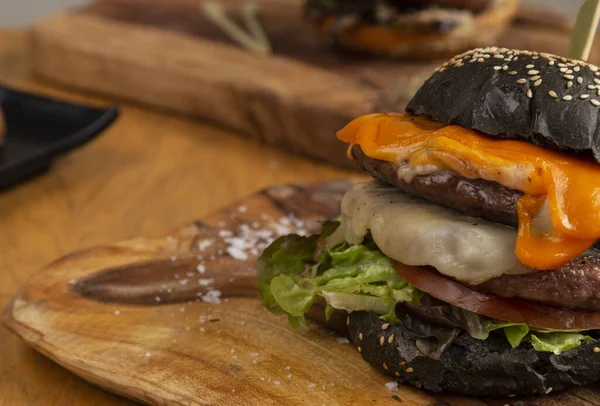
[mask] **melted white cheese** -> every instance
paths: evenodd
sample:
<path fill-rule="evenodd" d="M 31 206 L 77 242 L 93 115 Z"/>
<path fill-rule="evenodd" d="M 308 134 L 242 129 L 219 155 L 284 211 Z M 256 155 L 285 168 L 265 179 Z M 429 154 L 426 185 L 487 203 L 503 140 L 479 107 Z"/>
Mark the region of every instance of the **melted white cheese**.
<path fill-rule="evenodd" d="M 345 240 L 352 244 L 360 244 L 368 231 L 382 252 L 389 257 L 402 263 L 414 266 L 432 266 L 443 274 L 471 284 L 478 284 L 504 274 L 514 274 L 530 272 L 532 270 L 519 263 L 515 253 L 517 233 L 516 229 L 481 219 L 473 218 L 435 204 L 408 196 L 396 187 L 373 181 L 354 185 L 345 195 L 342 202 L 342 225 Z"/>
<path fill-rule="evenodd" d="M 442 170 L 438 166 L 432 165 L 412 166 L 409 162 L 405 162 L 398 165 L 397 174 L 398 178 L 402 179 L 405 183 L 411 183 L 415 176 L 419 176 L 431 174 L 436 172 L 440 172 Z"/>

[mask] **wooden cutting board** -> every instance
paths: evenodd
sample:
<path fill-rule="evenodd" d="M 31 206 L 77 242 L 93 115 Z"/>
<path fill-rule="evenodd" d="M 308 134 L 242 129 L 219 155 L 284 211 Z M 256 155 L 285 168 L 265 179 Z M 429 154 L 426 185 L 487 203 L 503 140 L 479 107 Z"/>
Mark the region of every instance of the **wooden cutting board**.
<path fill-rule="evenodd" d="M 260 248 L 276 235 L 300 231 L 310 232 L 318 229 L 321 221 L 337 215 L 340 199 L 348 184 L 344 181 L 316 184 L 273 187 L 259 192 L 200 221 L 193 222 L 162 237 L 136 239 L 120 243 L 90 248 L 59 258 L 34 275 L 14 298 L 4 313 L 5 325 L 42 353 L 79 376 L 108 390 L 147 404 L 160 405 L 373 405 L 474 406 L 485 405 L 600 405 L 600 391 L 588 388 L 542 398 L 481 400 L 448 395 L 432 395 L 407 386 L 392 392 L 383 385 L 391 379 L 367 365 L 351 345 L 338 342 L 345 329 L 344 317 L 332 326 L 338 333 L 318 323 L 323 312 L 314 313 L 315 321 L 307 334 L 296 333 L 288 325 L 286 318 L 272 315 L 263 307 L 255 286 L 255 262 Z"/>
<path fill-rule="evenodd" d="M 414 92 L 440 62 L 408 62 L 335 54 L 319 42 L 311 27 L 302 20 L 302 0 L 255 0 L 261 10 L 261 19 L 274 48 L 274 56 L 259 57 L 240 48 L 209 21 L 200 10 L 201 0 L 98 0 L 87 8 L 55 15 L 34 25 L 32 36 L 32 52 L 35 71 L 41 76 L 66 85 L 104 93 L 204 118 L 238 131 L 251 138 L 342 166 L 353 165 L 345 156 L 345 148 L 333 135 L 354 117 L 376 111 L 401 111 Z M 539 6 L 522 6 L 514 23 L 494 45 L 562 54 L 566 52 L 571 22 Z M 244 0 L 220 0 L 235 19 Z M 600 42 L 596 42 L 590 61 L 598 62 Z"/>

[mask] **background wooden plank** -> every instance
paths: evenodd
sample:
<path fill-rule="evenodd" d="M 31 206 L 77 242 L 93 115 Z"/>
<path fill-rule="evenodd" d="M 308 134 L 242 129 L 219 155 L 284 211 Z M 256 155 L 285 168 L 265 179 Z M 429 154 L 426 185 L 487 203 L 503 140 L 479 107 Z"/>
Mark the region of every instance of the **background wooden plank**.
<path fill-rule="evenodd" d="M 234 44 L 201 13 L 197 2 L 188 0 L 99 0 L 86 9 L 61 14 L 42 21 L 35 27 L 32 35 L 34 66 L 38 74 L 63 84 L 109 94 L 155 106 L 199 116 L 236 130 L 258 140 L 342 166 L 352 165 L 345 157 L 344 147 L 332 135 L 355 116 L 375 111 L 402 110 L 406 103 L 439 62 L 404 62 L 331 52 L 319 42 L 311 27 L 302 20 L 301 0 L 262 0 L 258 2 L 262 7 L 261 19 L 273 44 L 275 55 L 265 59 L 248 53 Z M 566 49 L 569 23 L 545 11 L 524 8 L 516 22 L 499 41 L 498 45 L 559 53 Z M 241 0 L 222 0 L 235 15 Z"/>

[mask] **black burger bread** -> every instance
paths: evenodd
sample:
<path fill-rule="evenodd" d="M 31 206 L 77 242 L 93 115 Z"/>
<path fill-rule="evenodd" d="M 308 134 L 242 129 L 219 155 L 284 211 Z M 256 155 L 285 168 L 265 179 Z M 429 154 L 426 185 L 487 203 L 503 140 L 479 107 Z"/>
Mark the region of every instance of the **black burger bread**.
<path fill-rule="evenodd" d="M 566 152 L 591 153 L 600 163 L 600 132 L 598 108 L 600 101 L 600 73 L 594 65 L 582 65 L 558 56 L 551 61 L 542 55 L 521 55 L 512 57 L 506 53 L 499 53 L 492 57 L 488 54 L 467 53 L 458 56 L 445 63 L 417 92 L 406 108 L 407 112 L 417 115 L 424 115 L 434 120 L 477 130 L 498 138 L 524 140 L 544 147 Z M 481 75 L 490 68 L 502 72 L 497 75 Z M 577 101 L 574 103 L 561 103 L 560 101 Z"/>
<path fill-rule="evenodd" d="M 423 337 L 422 321 L 411 323 L 414 317 L 409 313 L 401 318 L 401 323 L 390 325 L 373 313 L 363 312 L 353 312 L 348 316 L 351 341 L 361 348 L 361 353 L 364 359 L 379 370 L 411 385 L 434 392 L 447 391 L 469 394 L 475 396 L 503 395 L 508 394 L 525 395 L 533 393 L 548 394 L 572 387 L 574 382 L 583 385 L 595 382 L 598 360 L 588 355 L 599 344 L 597 340 L 588 342 L 559 356 L 549 352 L 540 352 L 526 346 L 514 348 L 502 337 L 492 336 L 484 341 L 476 339 L 466 334 L 458 334 L 439 359 L 424 355 L 415 344 Z M 450 335 L 453 328 L 447 328 Z M 384 344 L 380 345 L 382 336 Z"/>
<path fill-rule="evenodd" d="M 308 20 L 330 44 L 336 47 L 392 57 L 423 59 L 432 59 L 450 56 L 474 47 L 493 42 L 510 22 L 516 12 L 518 0 L 327 0 L 308 0 L 306 4 L 306 16 Z"/>
<path fill-rule="evenodd" d="M 550 54 L 500 48 L 484 48 L 460 54 L 438 68 L 408 104 L 407 113 L 371 114 L 355 119 L 336 135 L 349 145 L 349 155 L 375 180 L 351 186 L 342 200 L 340 217 L 325 223 L 320 235 L 282 237 L 267 248 L 259 260 L 258 285 L 266 307 L 275 314 L 287 315 L 291 325 L 300 330 L 307 328 L 305 315 L 314 304 L 324 303 L 327 318 L 335 312 L 347 312 L 348 336 L 366 361 L 397 381 L 433 391 L 447 391 L 479 396 L 541 395 L 600 381 L 600 260 L 600 136 L 596 135 L 600 110 L 600 71 L 595 65 Z"/>

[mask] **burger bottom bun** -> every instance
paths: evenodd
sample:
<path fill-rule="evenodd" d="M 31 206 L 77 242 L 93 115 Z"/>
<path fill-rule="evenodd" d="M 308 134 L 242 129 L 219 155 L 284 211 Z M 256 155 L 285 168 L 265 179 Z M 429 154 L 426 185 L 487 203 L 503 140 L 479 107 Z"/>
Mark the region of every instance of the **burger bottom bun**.
<path fill-rule="evenodd" d="M 468 395 L 501 397 L 516 395 L 537 395 L 560 391 L 589 384 L 600 380 L 600 352 L 593 352 L 594 348 L 600 344 L 598 339 L 557 355 L 552 353 L 535 351 L 529 343 L 524 343 L 513 349 L 502 333 L 492 334 L 485 340 L 477 340 L 462 331 L 437 361 L 422 354 L 417 348 L 415 335 L 400 324 L 387 325 L 376 314 L 368 312 L 352 312 L 349 316 L 349 331 L 351 340 L 358 348 L 364 360 L 380 371 L 393 377 L 400 383 L 405 383 L 434 392 L 446 391 Z"/>
<path fill-rule="evenodd" d="M 518 0 L 492 0 L 489 7 L 482 12 L 475 15 L 474 23 L 467 26 L 459 26 L 447 32 L 412 33 L 395 29 L 389 26 L 375 25 L 361 25 L 357 27 L 351 27 L 341 31 L 336 38 L 336 44 L 342 48 L 384 56 L 399 58 L 427 60 L 450 57 L 469 49 L 487 46 L 493 43 L 506 26 L 510 23 L 517 10 Z M 315 23 L 316 28 L 322 35 L 329 36 L 335 20 L 333 17 L 326 17 Z"/>

